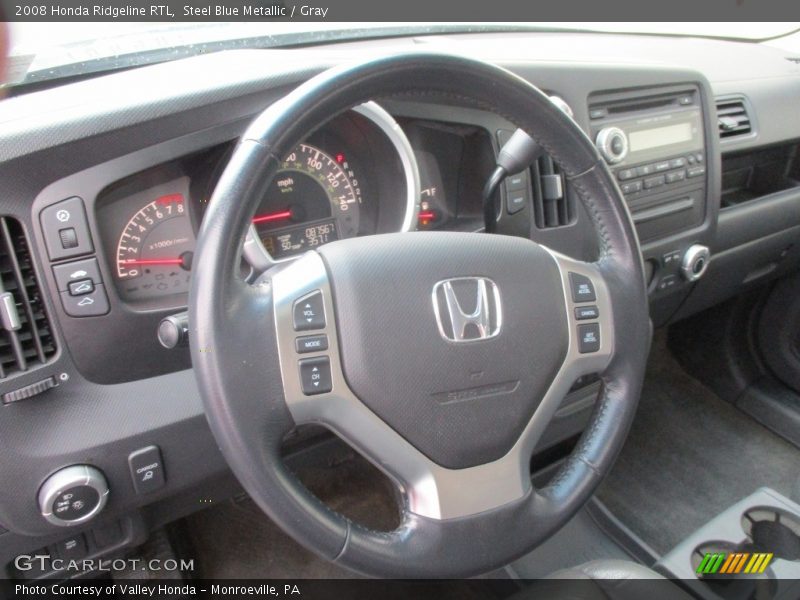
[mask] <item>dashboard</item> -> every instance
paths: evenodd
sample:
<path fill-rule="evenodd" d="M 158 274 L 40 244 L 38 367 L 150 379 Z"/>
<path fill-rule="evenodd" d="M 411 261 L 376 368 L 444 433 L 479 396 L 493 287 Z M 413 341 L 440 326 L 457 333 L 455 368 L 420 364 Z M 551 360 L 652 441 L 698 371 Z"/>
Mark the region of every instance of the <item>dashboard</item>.
<path fill-rule="evenodd" d="M 186 310 L 194 247 L 209 199 L 238 139 L 255 116 L 305 80 L 331 66 L 367 56 L 422 47 L 471 55 L 505 66 L 569 106 L 577 125 L 596 143 L 624 194 L 641 242 L 653 323 L 659 327 L 710 307 L 800 266 L 800 114 L 800 66 L 772 48 L 724 41 L 591 34 L 493 33 L 405 38 L 332 45 L 326 50 L 237 50 L 149 66 L 4 100 L 0 105 L 0 208 L 4 229 L 0 237 L 3 286 L 27 289 L 22 362 L 4 337 L 0 381 L 0 479 L 18 483 L 0 493 L 0 568 L 18 553 L 59 541 L 64 531 L 42 517 L 36 498 L 44 480 L 68 465 L 91 464 L 103 473 L 111 491 L 102 515 L 86 527 L 117 522 L 122 532 L 118 546 L 134 543 L 146 529 L 196 509 L 198 491 L 222 499 L 235 485 L 205 421 L 187 348 L 165 349 L 156 337 L 160 320 Z M 246 277 L 333 240 L 384 232 L 419 230 L 479 231 L 483 228 L 482 189 L 515 125 L 489 110 L 457 99 L 415 94 L 383 98 L 335 116 L 283 158 L 280 172 L 264 193 L 243 246 L 241 269 Z M 522 174 L 508 178 L 498 192 L 496 233 L 527 237 L 572 257 L 589 261 L 598 255 L 597 241 L 579 193 L 546 153 Z M 580 431 L 598 388 L 577 385 L 542 444 L 551 445 Z M 160 488 L 141 494 L 132 481 L 128 458 L 151 446 L 158 447 L 167 474 Z"/>

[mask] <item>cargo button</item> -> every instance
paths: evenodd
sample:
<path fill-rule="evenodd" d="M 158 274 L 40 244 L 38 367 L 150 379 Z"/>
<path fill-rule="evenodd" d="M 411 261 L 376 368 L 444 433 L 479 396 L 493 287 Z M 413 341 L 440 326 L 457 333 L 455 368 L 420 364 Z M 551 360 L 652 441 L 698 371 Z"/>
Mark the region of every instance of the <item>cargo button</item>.
<path fill-rule="evenodd" d="M 295 331 L 301 331 L 319 329 L 324 328 L 326 324 L 324 311 L 322 291 L 317 290 L 295 301 L 293 308 L 293 323 Z"/>
<path fill-rule="evenodd" d="M 159 489 L 165 485 L 165 477 L 163 463 L 160 451 L 158 447 L 153 445 L 136 451 L 129 455 L 128 459 L 129 467 L 135 490 L 137 494 L 144 494 L 152 492 Z"/>

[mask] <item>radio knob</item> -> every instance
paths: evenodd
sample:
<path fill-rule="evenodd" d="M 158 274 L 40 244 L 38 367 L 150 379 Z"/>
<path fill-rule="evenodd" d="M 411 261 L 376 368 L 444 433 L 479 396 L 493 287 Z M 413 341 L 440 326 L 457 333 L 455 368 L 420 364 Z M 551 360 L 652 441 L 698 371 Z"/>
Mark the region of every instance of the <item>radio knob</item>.
<path fill-rule="evenodd" d="M 38 501 L 42 516 L 52 524 L 62 526 L 72 526 L 84 523 L 95 517 L 105 506 L 109 491 L 106 480 L 102 472 L 93 466 L 85 465 L 74 465 L 62 469 L 51 475 L 43 484 L 39 492 Z"/>
<path fill-rule="evenodd" d="M 598 132 L 595 142 L 596 146 L 608 164 L 613 164 L 621 162 L 628 155 L 628 140 L 624 131 L 617 127 L 607 127 Z"/>

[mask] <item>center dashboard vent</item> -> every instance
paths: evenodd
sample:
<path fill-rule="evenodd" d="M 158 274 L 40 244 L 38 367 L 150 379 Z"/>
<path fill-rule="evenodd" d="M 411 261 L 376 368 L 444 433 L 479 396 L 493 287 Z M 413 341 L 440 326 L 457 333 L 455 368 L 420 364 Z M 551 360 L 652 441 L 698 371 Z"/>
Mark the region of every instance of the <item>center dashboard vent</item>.
<path fill-rule="evenodd" d="M 740 98 L 730 98 L 728 99 L 717 99 L 716 104 L 719 134 L 721 139 L 726 139 L 748 134 L 752 132 L 752 123 L 744 99 Z"/>
<path fill-rule="evenodd" d="M 20 221 L 10 217 L 0 217 L 0 379 L 4 379 L 27 371 L 48 362 L 56 352 L 57 348 L 50 323 L 48 319 L 35 273 L 28 243 Z"/>

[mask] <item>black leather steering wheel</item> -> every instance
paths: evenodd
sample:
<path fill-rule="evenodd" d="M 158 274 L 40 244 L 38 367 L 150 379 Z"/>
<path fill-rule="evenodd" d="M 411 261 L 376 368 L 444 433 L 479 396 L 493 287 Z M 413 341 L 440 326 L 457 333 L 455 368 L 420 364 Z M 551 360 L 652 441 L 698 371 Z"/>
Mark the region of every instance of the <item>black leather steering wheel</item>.
<path fill-rule="evenodd" d="M 538 89 L 504 69 L 474 60 L 440 54 L 405 54 L 328 70 L 305 83 L 259 115 L 240 141 L 215 190 L 199 235 L 190 300 L 192 358 L 210 426 L 235 475 L 259 506 L 293 538 L 325 558 L 364 574 L 395 577 L 464 577 L 500 567 L 536 547 L 576 513 L 609 470 L 626 437 L 638 400 L 651 338 L 640 249 L 630 216 L 609 171 L 584 133 Z M 243 280 L 239 268 L 245 234 L 259 202 L 285 155 L 327 119 L 372 98 L 422 92 L 499 114 L 528 132 L 559 164 L 593 220 L 602 254 L 594 264 L 573 260 L 528 240 L 497 235 L 425 232 L 378 235 L 332 242 L 267 272 L 252 286 Z M 348 441 L 399 485 L 403 498 L 401 526 L 391 533 L 371 531 L 338 515 L 310 494 L 280 461 L 280 441 L 297 423 L 322 423 Z M 546 487 L 534 490 L 529 475 L 530 456 L 539 437 L 577 376 L 598 372 L 604 384 L 589 425 L 569 459 Z M 330 370 L 331 391 L 307 395 L 302 391 L 299 360 L 319 359 L 301 368 Z M 294 339 L 307 333 L 328 335 L 327 351 L 298 355 Z M 308 308 L 314 331 L 297 331 L 292 320 Z M 587 321 L 577 319 L 576 307 L 596 306 L 600 317 Z"/>

